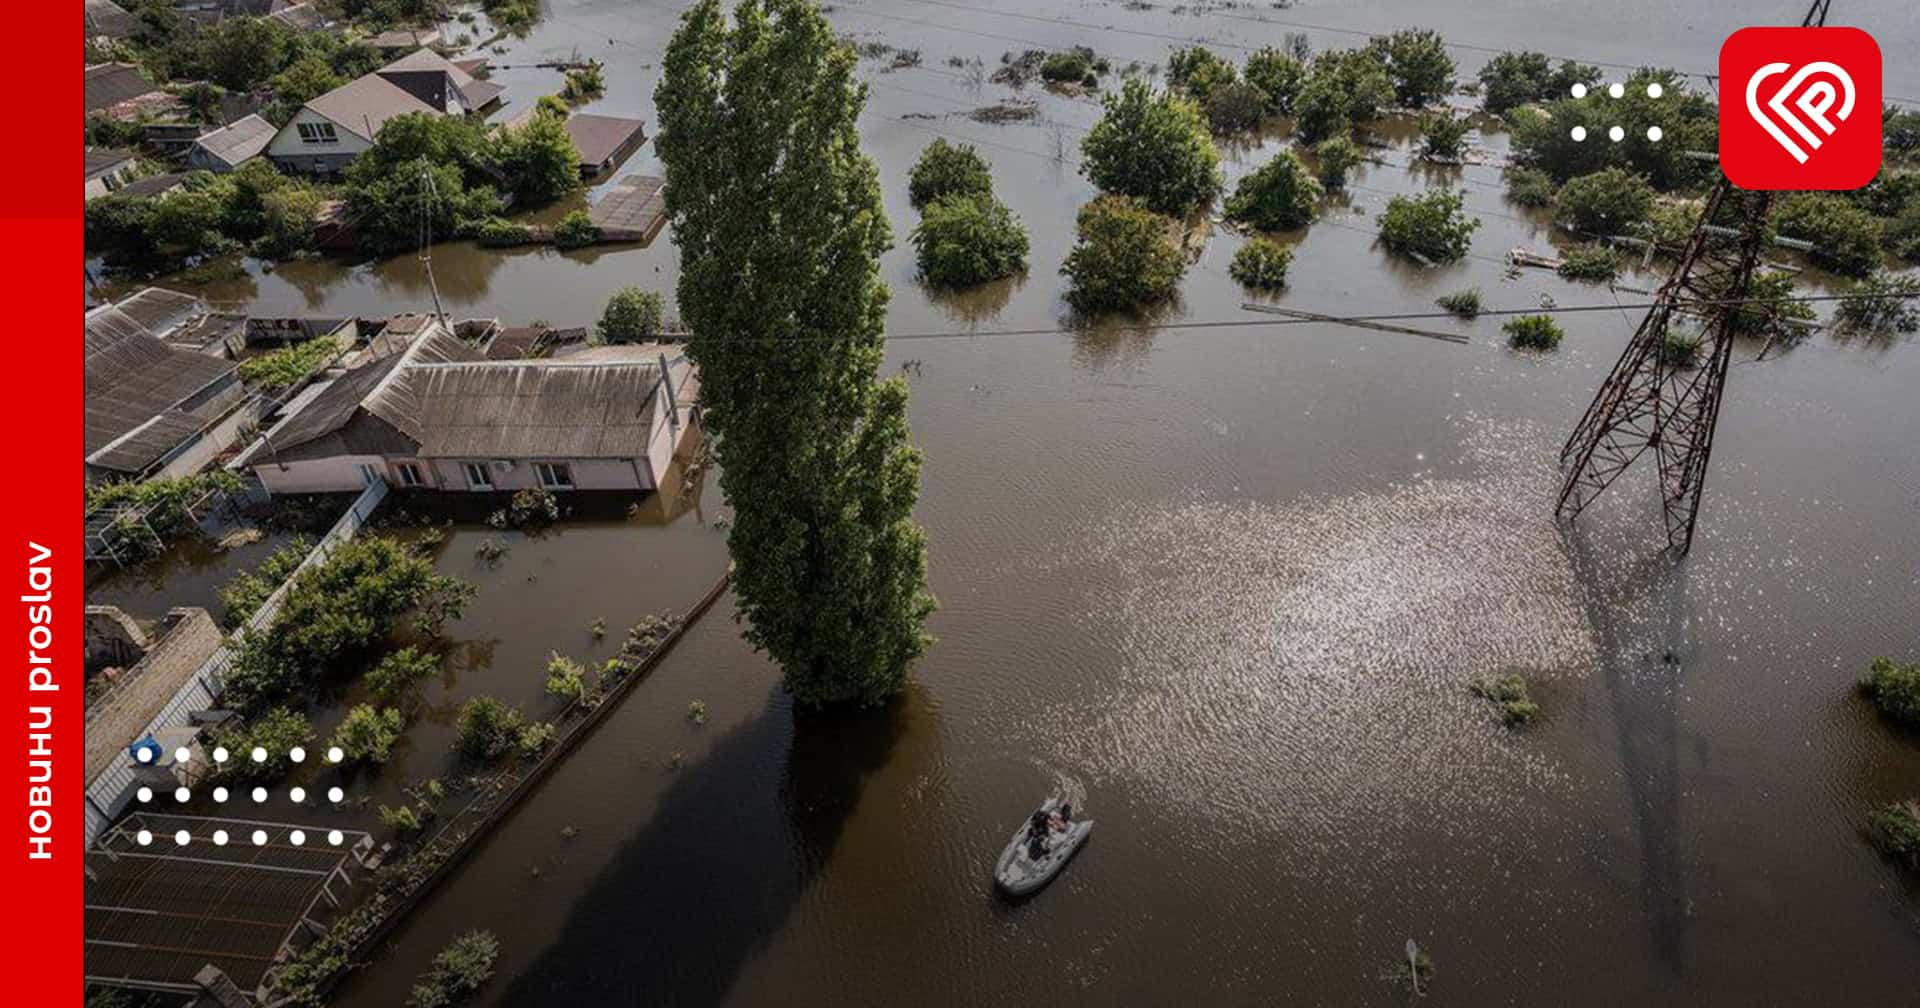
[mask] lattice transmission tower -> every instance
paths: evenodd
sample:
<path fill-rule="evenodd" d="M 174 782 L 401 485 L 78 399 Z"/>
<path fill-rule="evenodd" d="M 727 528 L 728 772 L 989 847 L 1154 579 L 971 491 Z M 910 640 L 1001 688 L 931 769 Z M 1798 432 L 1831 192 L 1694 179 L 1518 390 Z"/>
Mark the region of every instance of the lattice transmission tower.
<path fill-rule="evenodd" d="M 1657 458 L 1667 548 L 1679 554 L 1688 551 L 1693 537 L 1734 342 L 1736 316 L 1746 305 L 1724 303 L 1746 298 L 1762 253 L 1772 193 L 1737 189 L 1722 176 L 1707 196 L 1701 219 L 1687 242 L 1677 267 L 1656 293 L 1653 305 L 1562 449 L 1560 459 L 1566 473 L 1555 512 L 1571 520 L 1650 448 Z M 1832 0 L 1814 0 L 1801 26 L 1823 27 Z M 1687 353 L 1688 328 L 1697 326 L 1698 351 Z"/>

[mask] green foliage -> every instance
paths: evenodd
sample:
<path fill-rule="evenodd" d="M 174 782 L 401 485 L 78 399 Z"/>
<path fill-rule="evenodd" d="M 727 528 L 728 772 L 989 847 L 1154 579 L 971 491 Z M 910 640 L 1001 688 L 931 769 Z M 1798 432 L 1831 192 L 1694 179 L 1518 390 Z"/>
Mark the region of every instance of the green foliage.
<path fill-rule="evenodd" d="M 246 636 L 228 676 L 225 701 L 244 711 L 298 689 L 314 685 L 381 643 L 402 617 L 412 612 L 416 625 L 431 632 L 447 618 L 457 615 L 474 592 L 472 585 L 434 571 L 431 562 L 388 539 L 369 536 L 344 542 L 323 562 L 307 570 L 288 593 L 277 619 L 263 632 Z"/>
<path fill-rule="evenodd" d="M 1207 205 L 1218 192 L 1221 184 L 1219 156 L 1194 104 L 1167 91 L 1155 95 L 1143 80 L 1126 80 L 1119 93 L 1104 98 L 1105 114 L 1083 140 L 1083 171 L 1103 192 L 1135 198 L 1155 212 L 1178 216 Z"/>
<path fill-rule="evenodd" d="M 364 681 L 377 698 L 390 703 L 405 697 L 419 684 L 430 678 L 439 671 L 440 662 L 437 656 L 409 646 L 401 648 L 386 655 L 365 674 Z"/>
<path fill-rule="evenodd" d="M 1883 109 L 1883 149 L 1890 160 L 1908 158 L 1920 155 L 1920 110 L 1902 110 L 1895 106 L 1889 105 Z"/>
<path fill-rule="evenodd" d="M 519 733 L 524 725 L 524 715 L 488 694 L 469 699 L 460 709 L 457 720 L 455 747 L 466 757 L 483 761 L 496 760 L 516 750 L 519 743 Z"/>
<path fill-rule="evenodd" d="M 1418 196 L 1393 196 L 1380 218 L 1380 240 L 1389 250 L 1439 263 L 1452 262 L 1465 256 L 1470 246 L 1472 233 L 1481 225 L 1478 218 L 1467 219 L 1462 209 L 1463 200 L 1460 193 L 1435 189 Z"/>
<path fill-rule="evenodd" d="M 1082 83 L 1091 85 L 1097 82 L 1098 73 L 1106 68 L 1105 61 L 1099 59 L 1092 49 L 1082 46 L 1048 54 L 1041 63 L 1039 71 L 1042 78 L 1055 83 Z"/>
<path fill-rule="evenodd" d="M 470 232 L 478 244 L 484 247 L 509 247 L 526 244 L 533 241 L 533 234 L 529 226 L 508 220 L 494 215 L 485 219 L 472 226 Z"/>
<path fill-rule="evenodd" d="M 378 805 L 376 811 L 380 822 L 386 827 L 398 833 L 409 833 L 419 830 L 422 824 L 420 817 L 411 805 L 403 804 L 396 807 Z"/>
<path fill-rule="evenodd" d="M 1495 678 L 1478 681 L 1470 686 L 1470 692 L 1494 705 L 1500 716 L 1503 724 L 1510 728 L 1522 726 L 1538 717 L 1539 709 L 1530 697 L 1526 680 L 1518 674 L 1509 674 Z"/>
<path fill-rule="evenodd" d="M 1194 46 L 1177 50 L 1170 55 L 1167 62 L 1167 81 L 1171 86 L 1180 90 L 1198 104 L 1204 105 L 1217 88 L 1234 82 L 1238 76 L 1233 65 L 1204 47 Z"/>
<path fill-rule="evenodd" d="M 688 721 L 694 724 L 704 724 L 707 719 L 707 707 L 703 700 L 695 699 L 689 702 L 686 715 Z"/>
<path fill-rule="evenodd" d="M 950 288 L 965 287 L 1016 274 L 1025 268 L 1029 246 L 1026 234 L 1017 217 L 991 196 L 943 196 L 926 207 L 921 224 L 911 235 L 921 275 L 931 285 Z"/>
<path fill-rule="evenodd" d="M 1104 196 L 1089 203 L 1080 210 L 1077 221 L 1078 242 L 1063 264 L 1062 273 L 1069 277 L 1068 302 L 1078 311 L 1090 313 L 1139 308 L 1173 297 L 1187 264 L 1168 234 L 1169 221 L 1125 196 Z"/>
<path fill-rule="evenodd" d="M 304 560 L 313 545 L 302 536 L 275 550 L 257 569 L 238 574 L 219 593 L 227 627 L 238 626 L 251 617 L 272 593 Z"/>
<path fill-rule="evenodd" d="M 1504 172 L 1507 185 L 1506 196 L 1512 202 L 1523 207 L 1540 208 L 1553 205 L 1556 188 L 1554 180 L 1544 172 L 1525 168 L 1509 168 Z"/>
<path fill-rule="evenodd" d="M 800 707 L 879 703 L 903 690 L 909 669 L 931 643 L 924 624 L 936 604 L 926 585 L 926 534 L 912 519 L 922 457 L 908 439 L 908 388 L 902 379 L 879 381 L 887 292 L 877 259 L 891 242 L 873 163 L 861 153 L 857 124 L 866 91 L 854 78 L 856 60 L 815 5 L 797 0 L 747 0 L 736 7 L 732 29 L 717 0 L 699 0 L 688 9 L 667 50 L 655 102 L 661 128 L 656 141 L 668 177 L 664 196 L 682 264 L 676 301 L 691 333 L 687 351 L 701 369 L 703 414 L 734 520 L 727 532 L 745 638 L 782 665 L 785 685 Z M 715 149 L 743 152 L 741 157 L 713 158 Z"/>
<path fill-rule="evenodd" d="M 1348 98 L 1340 89 L 1338 84 L 1325 75 L 1310 75 L 1303 84 L 1295 100 L 1296 132 L 1303 141 L 1310 143 L 1345 137 L 1353 123 L 1347 113 Z"/>
<path fill-rule="evenodd" d="M 1877 334 L 1912 333 L 1920 330 L 1920 278 L 1891 274 L 1881 270 L 1858 282 L 1848 293 L 1853 299 L 1841 301 L 1836 309 L 1835 320 L 1840 331 L 1852 334 Z"/>
<path fill-rule="evenodd" d="M 597 61 L 591 61 L 588 65 L 566 72 L 561 96 L 570 103 L 578 104 L 600 97 L 605 91 L 604 75 L 602 65 Z"/>
<path fill-rule="evenodd" d="M 1903 861 L 1911 868 L 1920 870 L 1920 800 L 1910 800 L 1903 802 L 1889 803 L 1873 811 L 1869 818 L 1877 846 L 1886 853 Z"/>
<path fill-rule="evenodd" d="M 586 210 L 574 210 L 564 215 L 554 228 L 554 243 L 560 249 L 574 249 L 588 246 L 598 242 L 602 236 L 602 231 L 591 219 Z"/>
<path fill-rule="evenodd" d="M 910 200 L 915 208 L 923 208 L 939 198 L 950 195 L 991 197 L 993 185 L 989 166 L 973 146 L 965 144 L 950 144 L 945 139 L 936 138 L 924 150 L 909 175 Z"/>
<path fill-rule="evenodd" d="M 1565 180 L 1613 166 L 1647 178 L 1656 189 L 1666 191 L 1706 182 L 1715 169 L 1686 155 L 1688 151 L 1717 149 L 1717 111 L 1711 99 L 1689 87 L 1686 78 L 1672 71 L 1639 70 L 1627 76 L 1622 99 L 1610 98 L 1605 88 L 1595 88 L 1582 98 L 1561 97 L 1546 104 L 1546 114 L 1511 115 L 1513 159 L 1523 166 L 1543 170 L 1557 180 Z M 1622 126 L 1625 136 L 1621 142 L 1604 141 L 1610 126 Z M 1664 93 L 1658 99 L 1646 96 L 1647 84 L 1660 83 Z M 1570 134 L 1575 125 L 1585 128 L 1588 139 L 1576 142 Z M 1647 128 L 1658 125 L 1664 133 L 1659 141 L 1647 139 Z"/>
<path fill-rule="evenodd" d="M 1238 250 L 1229 266 L 1229 275 L 1244 286 L 1258 290 L 1276 290 L 1284 288 L 1286 273 L 1292 259 L 1292 250 L 1266 238 L 1254 237 Z"/>
<path fill-rule="evenodd" d="M 85 133 L 86 144 L 90 146 L 119 149 L 132 149 L 144 141 L 145 123 L 139 120 L 122 121 L 109 118 L 103 113 L 96 113 L 86 118 Z"/>
<path fill-rule="evenodd" d="M 219 251 L 228 244 L 220 229 L 225 214 L 224 189 L 189 191 L 183 189 L 155 198 L 148 226 L 150 236 L 161 249 L 176 252 L 181 255 Z"/>
<path fill-rule="evenodd" d="M 522 755 L 532 757 L 544 750 L 557 736 L 557 728 L 551 722 L 528 722 L 516 734 L 516 744 Z"/>
<path fill-rule="evenodd" d="M 557 500 L 551 492 L 543 487 L 527 487 L 515 492 L 510 499 L 508 506 L 492 513 L 488 518 L 488 524 L 501 529 L 512 528 L 525 531 L 543 528 L 558 520 L 559 512 Z"/>
<path fill-rule="evenodd" d="M 498 211 L 500 202 L 488 175 L 486 138 L 478 124 L 459 116 L 441 117 L 411 112 L 391 119 L 380 128 L 374 144 L 347 166 L 345 190 L 351 213 L 358 219 L 362 244 L 372 251 L 390 251 L 415 245 L 423 217 L 430 222 L 434 236 L 446 237 L 465 232 Z"/>
<path fill-rule="evenodd" d="M 1646 220 L 1654 204 L 1654 191 L 1644 178 L 1617 167 L 1610 167 L 1571 179 L 1561 186 L 1555 198 L 1555 213 L 1557 218 L 1582 231 L 1599 234 L 1623 233 Z"/>
<path fill-rule="evenodd" d="M 1312 149 L 1319 166 L 1317 177 L 1327 190 L 1344 190 L 1349 171 L 1365 160 L 1365 156 L 1358 144 L 1346 136 L 1337 136 L 1321 141 Z"/>
<path fill-rule="evenodd" d="M 1792 193 L 1777 201 L 1771 221 L 1781 235 L 1810 242 L 1816 247 L 1807 255 L 1815 262 L 1836 272 L 1853 277 L 1865 277 L 1882 264 L 1882 225 L 1866 211 L 1839 194 L 1827 192 Z"/>
<path fill-rule="evenodd" d="M 564 98 L 557 95 L 543 95 L 537 100 L 536 109 L 541 114 L 564 120 L 571 116 L 571 107 Z"/>
<path fill-rule="evenodd" d="M 348 79 L 335 71 L 329 60 L 318 54 L 307 54 L 290 63 L 270 80 L 270 86 L 277 99 L 296 107 L 346 83 Z"/>
<path fill-rule="evenodd" d="M 545 684 L 545 693 L 572 701 L 580 700 L 586 693 L 585 669 L 578 661 L 554 651 L 550 653 Z"/>
<path fill-rule="evenodd" d="M 315 239 L 315 222 L 324 202 L 320 192 L 307 183 L 293 183 L 262 196 L 262 231 L 254 246 L 255 253 L 264 257 L 283 258 L 311 250 Z"/>
<path fill-rule="evenodd" d="M 537 0 L 482 0 L 481 6 L 494 26 L 509 30 L 523 30 L 531 26 L 537 17 Z"/>
<path fill-rule="evenodd" d="M 148 510 L 148 520 L 159 532 L 187 519 L 189 507 L 210 492 L 232 494 L 241 490 L 242 481 L 238 475 L 224 470 L 213 470 L 191 475 L 134 481 L 114 481 L 87 485 L 85 493 L 85 505 L 87 514 L 119 504 L 129 504 Z"/>
<path fill-rule="evenodd" d="M 213 745 L 229 749 L 230 759 L 217 770 L 219 779 L 237 785 L 265 784 L 276 781 L 285 775 L 293 765 L 289 753 L 292 748 L 312 743 L 316 734 L 306 717 L 286 707 L 276 707 L 250 719 L 237 728 L 223 728 L 212 733 Z M 253 757 L 255 748 L 264 750 L 265 760 L 256 761 Z"/>
<path fill-rule="evenodd" d="M 329 745 L 343 749 L 345 762 L 381 764 L 388 760 L 402 732 L 402 719 L 399 711 L 392 708 L 376 708 L 369 704 L 359 704 L 351 708 L 332 736 Z"/>
<path fill-rule="evenodd" d="M 1608 247 L 1596 244 L 1578 247 L 1567 252 L 1556 272 L 1565 279 L 1601 282 L 1609 282 L 1616 278 L 1621 268 L 1621 259 L 1618 253 Z"/>
<path fill-rule="evenodd" d="M 263 391 L 274 392 L 289 388 L 335 359 L 346 348 L 339 337 L 323 336 L 298 344 L 251 357 L 240 362 L 237 373 L 244 382 Z"/>
<path fill-rule="evenodd" d="M 1503 52 L 1487 62 L 1479 72 L 1484 109 L 1489 113 L 1502 114 L 1518 106 L 1570 95 L 1572 84 L 1579 83 L 1592 86 L 1602 80 L 1600 68 L 1562 61 L 1556 69 L 1547 56 L 1536 52 Z"/>
<path fill-rule="evenodd" d="M 512 196 L 518 209 L 528 209 L 552 203 L 580 188 L 580 155 L 562 120 L 546 115 L 534 115 L 519 127 L 503 127 L 492 140 L 492 158 L 502 174 L 504 190 Z"/>
<path fill-rule="evenodd" d="M 1703 346 L 1702 340 L 1698 336 L 1675 329 L 1668 331 L 1657 350 L 1661 362 L 1670 368 L 1680 370 L 1689 370 L 1697 367 Z"/>
<path fill-rule="evenodd" d="M 1862 689 L 1882 715 L 1895 722 L 1911 727 L 1920 728 L 1920 664 L 1903 664 L 1886 657 L 1878 657 L 1871 662 L 1868 675 L 1862 682 Z"/>
<path fill-rule="evenodd" d="M 638 287 L 624 287 L 610 297 L 595 328 L 595 336 L 598 342 L 611 344 L 650 342 L 658 337 L 664 325 L 665 299 L 659 292 L 645 290 Z"/>
<path fill-rule="evenodd" d="M 1421 156 L 1429 160 L 1442 161 L 1458 161 L 1465 154 L 1465 140 L 1472 128 L 1467 119 L 1454 117 L 1450 112 L 1443 109 L 1420 116 L 1419 125 L 1422 136 Z"/>
<path fill-rule="evenodd" d="M 1507 334 L 1509 345 L 1517 349 L 1547 351 L 1555 350 L 1565 336 L 1556 321 L 1547 315 L 1526 315 L 1512 318 L 1503 325 L 1503 331 Z"/>
<path fill-rule="evenodd" d="M 1688 201 L 1676 203 L 1658 203 L 1652 207 L 1641 229 L 1648 237 L 1663 249 L 1677 249 L 1684 246 L 1698 226 L 1704 208 L 1697 202 Z"/>
<path fill-rule="evenodd" d="M 1794 300 L 1794 275 L 1783 271 L 1756 272 L 1743 298 L 1739 292 L 1729 290 L 1720 293 L 1720 297 L 1730 299 L 1741 298 L 1744 302 L 1733 307 L 1729 327 L 1735 335 L 1763 339 L 1771 338 L 1789 343 L 1796 342 L 1806 334 L 1807 328 L 1794 323 L 1812 322 L 1817 314 L 1811 305 L 1803 301 Z"/>
<path fill-rule="evenodd" d="M 1378 119 L 1381 109 L 1396 100 L 1396 85 L 1378 47 L 1325 51 L 1315 56 L 1309 67 L 1309 84 L 1316 82 L 1331 88 L 1340 101 L 1345 120 L 1352 124 Z"/>
<path fill-rule="evenodd" d="M 1447 53 L 1443 40 L 1435 31 L 1421 29 L 1405 29 L 1370 41 L 1368 48 L 1378 54 L 1392 79 L 1394 96 L 1403 107 L 1421 107 L 1443 97 L 1453 89 L 1454 63 Z"/>
<path fill-rule="evenodd" d="M 474 930 L 460 936 L 434 957 L 432 966 L 413 987 L 406 1008 L 449 1008 L 469 1000 L 493 974 L 499 951 L 499 940 L 490 931 Z"/>
<path fill-rule="evenodd" d="M 1266 47 L 1248 57 L 1244 72 L 1245 81 L 1260 90 L 1268 99 L 1268 111 L 1277 114 L 1290 114 L 1293 110 L 1295 101 L 1306 79 L 1306 68 L 1297 58 L 1271 47 Z"/>
<path fill-rule="evenodd" d="M 1476 289 L 1468 289 L 1447 294 L 1436 299 L 1436 305 L 1456 316 L 1468 319 L 1477 318 L 1483 309 L 1481 293 Z"/>
<path fill-rule="evenodd" d="M 282 66 L 289 43 L 290 30 L 275 19 L 257 17 L 227 17 L 199 29 L 201 71 L 214 82 L 233 91 L 249 91 L 264 85 Z"/>
<path fill-rule="evenodd" d="M 1261 124 L 1269 103 L 1267 95 L 1259 88 L 1248 83 L 1236 81 L 1224 84 L 1213 89 L 1205 104 L 1209 126 L 1215 133 L 1230 134 L 1252 131 Z"/>
<path fill-rule="evenodd" d="M 1224 205 L 1228 219 L 1262 230 L 1288 230 L 1304 226 L 1313 220 L 1322 189 L 1298 156 L 1289 150 L 1280 152 L 1265 165 L 1241 180 Z"/>

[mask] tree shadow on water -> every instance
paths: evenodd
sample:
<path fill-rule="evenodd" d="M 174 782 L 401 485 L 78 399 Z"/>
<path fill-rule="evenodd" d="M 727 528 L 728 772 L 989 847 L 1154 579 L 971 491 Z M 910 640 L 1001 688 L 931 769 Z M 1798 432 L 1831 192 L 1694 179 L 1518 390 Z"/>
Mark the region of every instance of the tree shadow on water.
<path fill-rule="evenodd" d="M 909 720 L 900 706 L 852 715 L 795 715 L 787 696 L 775 688 L 761 716 L 718 739 L 704 759 L 681 770 L 642 828 L 633 834 L 571 911 L 552 943 L 506 988 L 500 1004 L 595 1004 L 706 1005 L 722 1001 L 745 964 L 769 944 L 827 863 L 872 771 L 885 763 Z"/>

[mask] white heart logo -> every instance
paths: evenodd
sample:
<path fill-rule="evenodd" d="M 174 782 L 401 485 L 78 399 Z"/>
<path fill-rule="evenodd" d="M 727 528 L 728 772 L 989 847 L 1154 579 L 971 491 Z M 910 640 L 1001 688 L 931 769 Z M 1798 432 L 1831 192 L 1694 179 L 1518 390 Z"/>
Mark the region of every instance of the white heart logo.
<path fill-rule="evenodd" d="M 1856 98 L 1853 80 L 1843 68 L 1831 62 L 1815 61 L 1799 69 L 1762 104 L 1758 97 L 1761 87 L 1767 80 L 1791 69 L 1791 63 L 1775 62 L 1761 67 L 1748 80 L 1745 92 L 1747 108 L 1755 120 L 1797 161 L 1805 164 L 1810 154 L 1781 128 L 1781 122 L 1791 128 L 1814 151 L 1853 113 Z M 1807 80 L 1817 74 L 1827 76 L 1808 85 Z M 1808 125 L 1809 121 L 1821 131 L 1818 135 Z M 1789 98 L 1800 115 L 1788 107 Z"/>

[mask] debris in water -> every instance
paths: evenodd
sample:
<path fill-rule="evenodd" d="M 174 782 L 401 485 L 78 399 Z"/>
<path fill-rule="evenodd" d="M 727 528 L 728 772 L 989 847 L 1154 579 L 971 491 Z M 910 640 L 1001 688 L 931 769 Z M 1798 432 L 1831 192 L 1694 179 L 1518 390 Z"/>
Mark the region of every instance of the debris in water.
<path fill-rule="evenodd" d="M 1038 116 L 1037 103 L 1031 100 L 1023 101 L 1002 101 L 994 105 L 978 108 L 969 113 L 969 118 L 981 123 L 998 124 L 1032 120 Z"/>

